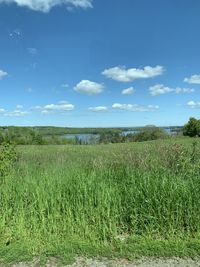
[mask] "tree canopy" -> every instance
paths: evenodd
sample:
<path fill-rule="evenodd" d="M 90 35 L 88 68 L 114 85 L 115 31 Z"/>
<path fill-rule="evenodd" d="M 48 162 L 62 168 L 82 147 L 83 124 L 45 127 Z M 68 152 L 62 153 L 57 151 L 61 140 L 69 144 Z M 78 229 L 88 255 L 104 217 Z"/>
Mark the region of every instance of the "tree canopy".
<path fill-rule="evenodd" d="M 199 136 L 200 136 L 200 120 L 199 120 L 195 118 L 191 117 L 188 122 L 188 123 L 184 125 L 183 134 L 183 135 L 192 137 Z"/>

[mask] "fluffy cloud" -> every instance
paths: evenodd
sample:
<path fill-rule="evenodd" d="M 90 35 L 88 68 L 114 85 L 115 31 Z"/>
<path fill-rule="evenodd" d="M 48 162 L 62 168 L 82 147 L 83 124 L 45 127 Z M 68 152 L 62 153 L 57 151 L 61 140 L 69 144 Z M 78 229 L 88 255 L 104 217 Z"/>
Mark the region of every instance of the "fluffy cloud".
<path fill-rule="evenodd" d="M 0 108 L 0 115 L 2 115 L 8 117 L 20 117 L 24 116 L 28 114 L 28 112 L 24 111 L 23 111 L 20 109 L 19 108 L 13 111 L 9 111 L 4 109 L 5 108 Z"/>
<path fill-rule="evenodd" d="M 44 109 L 48 110 L 57 111 L 61 111 L 59 110 L 64 111 L 69 111 L 74 109 L 74 105 L 67 103 L 61 103 L 59 104 L 51 104 L 44 106 Z"/>
<path fill-rule="evenodd" d="M 22 109 L 23 107 L 23 105 L 17 105 L 16 108 L 18 109 Z"/>
<path fill-rule="evenodd" d="M 190 100 L 187 104 L 188 107 L 193 108 L 200 108 L 200 102 L 191 101 Z"/>
<path fill-rule="evenodd" d="M 192 84 L 200 84 L 200 74 L 198 75 L 193 75 L 189 78 L 185 78 L 184 81 L 185 82 Z"/>
<path fill-rule="evenodd" d="M 129 88 L 122 90 L 122 94 L 124 95 L 128 95 L 132 94 L 136 91 L 133 87 L 129 87 Z"/>
<path fill-rule="evenodd" d="M 24 116 L 28 114 L 28 112 L 20 110 L 15 110 L 13 111 L 8 111 L 4 112 L 4 114 L 2 115 L 9 117 L 20 117 Z"/>
<path fill-rule="evenodd" d="M 23 7 L 27 7 L 31 9 L 36 11 L 49 12 L 51 8 L 52 8 L 57 5 L 65 5 L 68 7 L 82 8 L 84 9 L 88 8 L 92 8 L 92 1 L 94 0 L 0 0 L 0 3 L 5 3 L 9 4 L 11 3 L 15 3 L 19 6 Z"/>
<path fill-rule="evenodd" d="M 0 109 L 0 114 L 5 112 L 5 109 L 1 108 Z"/>
<path fill-rule="evenodd" d="M 112 105 L 112 108 L 115 109 L 123 110 L 134 111 L 144 112 L 147 111 L 155 111 L 159 109 L 159 106 L 157 105 L 148 105 L 144 106 L 136 104 L 124 104 L 116 103 Z"/>
<path fill-rule="evenodd" d="M 20 105 L 17 105 L 16 110 L 12 111 L 7 110 L 3 108 L 0 108 L 0 114 L 1 116 L 12 117 L 21 117 L 27 115 L 28 113 L 27 111 L 23 111 L 22 108 L 24 108 Z"/>
<path fill-rule="evenodd" d="M 0 70 L 0 80 L 4 78 L 4 77 L 8 75 L 8 73 L 2 70 Z"/>
<path fill-rule="evenodd" d="M 150 67 L 152 66 L 146 66 L 142 69 L 138 69 L 134 68 L 127 69 L 124 67 L 114 67 L 109 69 L 105 69 L 102 73 L 103 75 L 116 81 L 123 82 L 130 82 L 136 79 L 143 79 L 155 77 L 163 74 L 164 72 L 164 67 L 160 66 Z"/>
<path fill-rule="evenodd" d="M 104 87 L 103 85 L 98 83 L 87 80 L 83 80 L 79 82 L 74 88 L 74 90 L 80 93 L 91 95 L 96 94 L 98 94 L 102 92 Z"/>
<path fill-rule="evenodd" d="M 92 107 L 88 108 L 89 111 L 96 112 L 104 112 L 108 111 L 108 108 L 104 106 L 98 106 L 96 107 Z"/>
<path fill-rule="evenodd" d="M 152 96 L 161 95 L 173 92 L 174 93 L 178 94 L 181 93 L 192 93 L 196 90 L 188 88 L 182 88 L 178 87 L 176 88 L 172 88 L 165 86 L 162 84 L 156 84 L 158 85 L 151 86 L 149 89 L 149 91 Z"/>
<path fill-rule="evenodd" d="M 31 109 L 36 110 L 40 110 L 42 114 L 48 114 L 64 112 L 70 111 L 74 110 L 75 106 L 72 104 L 68 102 L 64 101 L 60 101 L 59 103 L 54 104 L 50 104 L 42 106 L 36 106 Z"/>

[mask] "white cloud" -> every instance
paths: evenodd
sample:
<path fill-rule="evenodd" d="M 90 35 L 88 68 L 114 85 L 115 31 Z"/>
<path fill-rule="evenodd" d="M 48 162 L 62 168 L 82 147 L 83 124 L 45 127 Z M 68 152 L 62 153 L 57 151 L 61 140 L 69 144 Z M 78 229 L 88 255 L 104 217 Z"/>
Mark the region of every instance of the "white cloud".
<path fill-rule="evenodd" d="M 124 95 L 128 95 L 133 94 L 136 90 L 132 87 L 128 87 L 130 88 L 124 89 L 122 91 L 123 96 Z"/>
<path fill-rule="evenodd" d="M 161 94 L 164 94 L 169 93 L 173 91 L 173 89 L 165 86 L 162 84 L 156 84 L 158 85 L 151 86 L 149 89 L 151 95 L 154 96 Z"/>
<path fill-rule="evenodd" d="M 59 101 L 58 104 L 69 104 L 69 102 L 64 100 L 65 101 L 61 100 L 63 101 Z"/>
<path fill-rule="evenodd" d="M 25 111 L 20 110 L 24 107 L 20 105 L 17 105 L 16 110 L 12 111 L 7 110 L 3 108 L 0 108 L 0 115 L 8 117 L 21 117 L 27 115 L 28 113 L 29 112 Z"/>
<path fill-rule="evenodd" d="M 36 56 L 38 54 L 38 50 L 35 48 L 27 48 L 28 53 L 32 56 Z"/>
<path fill-rule="evenodd" d="M 184 81 L 185 82 L 192 84 L 200 84 L 200 74 L 198 75 L 193 75 L 189 78 L 185 78 Z"/>
<path fill-rule="evenodd" d="M 57 111 L 69 111 L 74 109 L 74 105 L 67 103 L 62 103 L 57 104 L 51 104 L 44 106 L 44 109 L 48 110 Z"/>
<path fill-rule="evenodd" d="M 96 107 L 92 107 L 88 108 L 89 111 L 96 112 L 104 112 L 108 111 L 108 108 L 104 106 L 98 106 Z"/>
<path fill-rule="evenodd" d="M 36 106 L 31 109 L 34 110 L 40 110 L 42 114 L 48 114 L 64 112 L 70 111 L 74 110 L 75 106 L 72 104 L 66 101 L 61 101 L 58 103 L 54 104 L 50 104 L 42 106 Z"/>
<path fill-rule="evenodd" d="M 136 79 L 143 79 L 155 77 L 163 74 L 164 72 L 164 67 L 158 65 L 158 66 L 153 67 L 149 66 L 146 66 L 142 69 L 138 69 L 134 68 L 126 69 L 126 67 L 114 67 L 109 69 L 105 69 L 102 73 L 103 75 L 116 81 L 123 82 L 130 82 Z"/>
<path fill-rule="evenodd" d="M 98 83 L 87 80 L 83 80 L 79 82 L 74 88 L 74 90 L 80 93 L 91 95 L 96 94 L 98 94 L 102 92 L 104 87 L 103 85 Z"/>
<path fill-rule="evenodd" d="M 187 106 L 194 109 L 195 108 L 200 108 L 200 102 L 190 101 L 187 103 Z"/>
<path fill-rule="evenodd" d="M 23 105 L 17 105 L 16 108 L 18 109 L 22 109 L 23 107 Z"/>
<path fill-rule="evenodd" d="M 67 7 L 83 8 L 84 9 L 88 8 L 92 8 L 92 1 L 94 0 L 0 0 L 0 3 L 4 3 L 8 4 L 15 3 L 19 6 L 22 7 L 27 7 L 31 9 L 36 11 L 49 12 L 51 8 L 52 8 L 57 5 L 64 5 Z"/>
<path fill-rule="evenodd" d="M 50 114 L 53 113 L 49 110 L 41 110 L 41 114 Z"/>
<path fill-rule="evenodd" d="M 112 105 L 112 108 L 115 109 L 123 110 L 132 111 L 137 111 L 141 112 L 150 111 L 155 111 L 159 109 L 159 106 L 157 105 L 146 105 L 146 106 L 135 104 L 124 104 L 116 103 Z"/>
<path fill-rule="evenodd" d="M 33 110 L 40 110 L 44 107 L 38 105 L 37 106 L 30 108 Z"/>
<path fill-rule="evenodd" d="M 183 93 L 191 93 L 195 92 L 195 89 L 191 88 L 180 88 L 178 87 L 174 89 L 174 91 L 176 94 Z"/>
<path fill-rule="evenodd" d="M 174 93 L 178 94 L 181 93 L 191 93 L 195 92 L 195 90 L 190 88 L 182 88 L 178 87 L 176 88 L 172 88 L 165 86 L 162 84 L 156 84 L 158 85 L 151 86 L 149 89 L 149 91 L 152 96 L 161 95 L 173 92 Z"/>
<path fill-rule="evenodd" d="M 5 111 L 5 109 L 1 108 L 0 109 L 0 113 L 4 113 Z"/>
<path fill-rule="evenodd" d="M 20 110 L 15 110 L 13 111 L 5 111 L 3 115 L 9 117 L 20 117 L 24 116 L 28 114 L 28 112 Z"/>
<path fill-rule="evenodd" d="M 28 114 L 28 112 L 23 111 L 19 110 L 15 110 L 15 111 L 8 112 L 4 114 L 4 116 L 13 117 L 20 117 L 24 116 Z"/>
<path fill-rule="evenodd" d="M 0 80 L 4 78 L 4 77 L 8 75 L 8 73 L 2 70 L 0 70 Z"/>

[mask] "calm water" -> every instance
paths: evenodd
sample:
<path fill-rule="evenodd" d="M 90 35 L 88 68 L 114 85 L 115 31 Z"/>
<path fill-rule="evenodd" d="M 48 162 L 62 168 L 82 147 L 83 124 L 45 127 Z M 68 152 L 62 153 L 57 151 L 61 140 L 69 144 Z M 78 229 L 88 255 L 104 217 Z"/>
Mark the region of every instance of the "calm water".
<path fill-rule="evenodd" d="M 97 143 L 98 140 L 100 136 L 99 134 L 91 134 L 87 133 L 89 134 L 85 133 L 87 134 L 66 134 L 61 137 L 69 139 L 74 139 L 81 140 L 81 142 L 90 143 Z"/>
<path fill-rule="evenodd" d="M 99 134 L 94 134 L 86 133 L 84 134 L 66 134 L 62 136 L 63 138 L 72 139 L 76 139 L 82 141 L 80 142 L 91 143 L 97 143 L 100 136 Z M 121 134 L 125 136 L 127 136 L 129 134 L 134 134 L 139 132 L 139 130 L 134 130 L 132 131 L 123 131 Z M 169 128 L 164 128 L 164 129 L 168 134 L 172 134 L 171 129 Z"/>

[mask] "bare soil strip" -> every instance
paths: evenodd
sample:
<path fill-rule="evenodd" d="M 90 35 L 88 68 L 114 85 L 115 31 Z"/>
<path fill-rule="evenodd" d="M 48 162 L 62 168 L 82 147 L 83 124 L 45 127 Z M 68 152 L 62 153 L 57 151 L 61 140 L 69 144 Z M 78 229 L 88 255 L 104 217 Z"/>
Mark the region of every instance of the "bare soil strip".
<path fill-rule="evenodd" d="M 161 259 L 160 258 L 150 259 L 149 258 L 137 260 L 130 262 L 124 259 L 109 260 L 105 258 L 101 259 L 88 259 L 81 257 L 77 257 L 75 262 L 71 265 L 65 265 L 62 267 L 200 267 L 200 259 L 189 259 L 191 258 L 183 259 L 179 258 Z M 35 259 L 31 262 L 25 262 L 17 263 L 10 266 L 14 267 L 38 267 L 42 266 L 38 259 Z M 46 267 L 53 267 L 60 266 L 56 258 L 50 258 L 45 266 Z M 2 264 L 0 267 L 3 267 Z"/>

